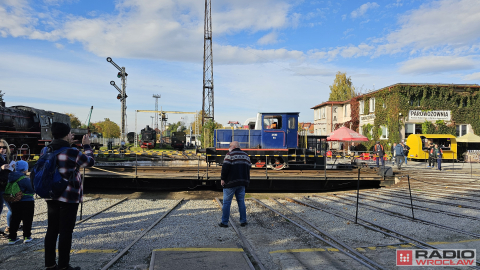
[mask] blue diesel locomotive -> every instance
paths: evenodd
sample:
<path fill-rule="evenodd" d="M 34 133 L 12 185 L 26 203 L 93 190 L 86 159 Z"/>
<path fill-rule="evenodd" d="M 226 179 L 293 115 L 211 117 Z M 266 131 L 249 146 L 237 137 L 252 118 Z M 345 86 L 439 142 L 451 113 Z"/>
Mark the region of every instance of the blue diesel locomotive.
<path fill-rule="evenodd" d="M 233 141 L 238 141 L 242 150 L 249 154 L 253 166 L 260 168 L 270 168 L 275 170 L 279 170 L 291 167 L 296 168 L 314 167 L 318 169 L 324 168 L 325 164 L 324 154 L 326 147 L 326 136 L 299 136 L 298 129 L 298 112 L 281 112 L 277 113 L 267 112 L 262 113 L 258 113 L 255 124 L 250 123 L 243 129 L 216 129 L 214 135 L 214 147 L 206 149 L 207 159 L 208 163 L 214 163 L 222 164 L 226 153 L 229 151 L 229 144 Z"/>

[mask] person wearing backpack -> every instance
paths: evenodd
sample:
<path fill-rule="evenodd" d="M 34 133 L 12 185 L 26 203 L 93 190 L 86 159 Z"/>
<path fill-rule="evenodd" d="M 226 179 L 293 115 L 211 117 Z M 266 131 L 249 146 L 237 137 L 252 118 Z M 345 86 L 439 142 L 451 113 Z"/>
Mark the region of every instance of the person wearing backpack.
<path fill-rule="evenodd" d="M 80 270 L 80 267 L 74 267 L 70 266 L 70 254 L 72 242 L 72 236 L 75 225 L 79 203 L 83 201 L 83 185 L 80 172 L 80 167 L 92 167 L 94 164 L 94 158 L 88 135 L 83 136 L 82 142 L 84 153 L 77 149 L 70 146 L 73 141 L 73 136 L 68 125 L 60 122 L 53 122 L 51 129 L 54 140 L 49 145 L 42 150 L 41 155 L 51 151 L 55 151 L 63 149 L 56 157 L 56 165 L 61 176 L 68 184 L 63 192 L 59 197 L 46 199 L 48 210 L 48 225 L 45 240 L 45 269 Z M 57 237 L 58 239 L 58 265 L 56 262 L 56 251 Z"/>
<path fill-rule="evenodd" d="M 0 235 L 3 235 L 3 237 L 7 238 L 10 224 L 11 217 L 10 213 L 11 211 L 10 206 L 8 202 L 4 201 L 3 196 L 6 186 L 8 183 L 8 176 L 10 173 L 12 168 L 10 166 L 10 157 L 11 155 L 9 145 L 4 139 L 0 139 L 0 216 L 3 209 L 4 202 L 10 212 L 7 214 L 7 226 L 5 232 L 0 230 Z"/>
<path fill-rule="evenodd" d="M 11 225 L 9 231 L 9 239 L 8 244 L 13 245 L 22 240 L 16 236 L 21 221 L 23 221 L 23 237 L 24 243 L 28 243 L 33 240 L 31 231 L 34 213 L 34 191 L 29 178 L 26 175 L 28 168 L 28 162 L 21 160 L 15 163 L 15 172 L 11 172 L 9 175 L 9 182 L 7 185 L 4 196 L 5 200 L 9 201 L 12 210 L 11 221 Z"/>

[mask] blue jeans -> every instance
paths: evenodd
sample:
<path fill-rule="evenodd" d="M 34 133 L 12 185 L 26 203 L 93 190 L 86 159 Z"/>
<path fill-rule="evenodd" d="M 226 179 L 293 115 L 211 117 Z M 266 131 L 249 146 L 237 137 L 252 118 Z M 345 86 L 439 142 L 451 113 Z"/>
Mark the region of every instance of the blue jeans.
<path fill-rule="evenodd" d="M 437 158 L 438 170 L 441 170 L 441 166 L 442 158 Z"/>
<path fill-rule="evenodd" d="M 408 156 L 405 156 L 405 165 L 407 165 Z"/>
<path fill-rule="evenodd" d="M 230 208 L 232 200 L 234 194 L 237 201 L 238 206 L 240 215 L 240 223 L 247 223 L 246 214 L 246 208 L 244 199 L 245 197 L 245 186 L 238 186 L 231 188 L 224 188 L 223 191 L 222 222 L 223 224 L 228 225 L 230 213 Z"/>
<path fill-rule="evenodd" d="M 0 192 L 0 216 L 1 214 L 3 209 L 3 205 L 5 202 L 5 206 L 6 204 L 8 210 L 7 215 L 7 227 L 10 227 L 11 216 L 12 214 L 11 208 L 8 202 L 6 201 L 4 201 L 3 197 L 4 191 Z"/>
<path fill-rule="evenodd" d="M 385 162 L 383 156 L 381 157 L 377 157 L 376 160 L 376 166 L 379 167 L 379 162 L 381 161 L 382 166 L 386 165 L 383 163 Z"/>

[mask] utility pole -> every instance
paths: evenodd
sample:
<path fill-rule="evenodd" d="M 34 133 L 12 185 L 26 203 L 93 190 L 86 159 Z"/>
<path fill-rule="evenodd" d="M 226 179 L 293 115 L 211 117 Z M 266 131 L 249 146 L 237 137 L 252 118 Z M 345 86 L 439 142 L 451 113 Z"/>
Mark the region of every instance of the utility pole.
<path fill-rule="evenodd" d="M 115 81 L 111 81 L 110 84 L 116 88 L 119 93 L 116 98 L 121 101 L 121 133 L 120 138 L 123 142 L 124 141 L 126 136 L 125 132 L 126 102 L 126 98 L 128 97 L 126 94 L 126 78 L 128 75 L 125 71 L 125 67 L 121 67 L 116 64 L 110 57 L 107 57 L 106 60 L 119 70 L 117 77 L 122 79 L 122 88 L 120 89 L 115 83 Z"/>
<path fill-rule="evenodd" d="M 205 6 L 204 29 L 204 49 L 203 72 L 203 89 L 202 112 L 202 126 L 205 122 L 205 118 L 214 120 L 214 93 L 213 70 L 213 65 L 212 42 L 212 33 L 211 10 L 211 0 L 205 0 Z"/>
<path fill-rule="evenodd" d="M 156 118 L 155 123 L 154 129 L 159 129 L 158 124 L 159 115 L 158 114 L 158 98 L 161 98 L 161 95 L 155 94 L 154 93 L 153 98 L 155 98 L 155 120 Z"/>

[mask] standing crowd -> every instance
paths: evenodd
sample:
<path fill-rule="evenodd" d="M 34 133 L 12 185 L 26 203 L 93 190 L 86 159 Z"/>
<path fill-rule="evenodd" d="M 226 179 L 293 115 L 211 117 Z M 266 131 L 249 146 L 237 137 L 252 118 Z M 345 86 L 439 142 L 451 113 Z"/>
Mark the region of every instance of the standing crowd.
<path fill-rule="evenodd" d="M 44 239 L 45 261 L 45 268 L 51 270 L 80 270 L 80 267 L 71 267 L 70 262 L 70 256 L 73 232 L 77 217 L 78 206 L 83 200 L 83 184 L 79 168 L 94 166 L 93 154 L 88 134 L 82 138 L 83 152 L 73 146 L 73 137 L 69 125 L 53 121 L 51 129 L 53 140 L 48 146 L 43 148 L 39 159 L 31 170 L 28 178 L 29 166 L 25 160 L 14 161 L 9 145 L 5 140 L 0 139 L 0 216 L 3 209 L 4 203 L 8 210 L 6 230 L 0 231 L 2 236 L 8 240 L 8 245 L 14 245 L 20 242 L 27 244 L 35 240 L 32 236 L 32 231 L 35 203 L 35 193 L 46 200 L 47 205 L 48 219 L 47 231 Z M 23 238 L 18 237 L 18 229 L 23 229 Z M 46 195 L 42 195 L 41 190 L 46 190 Z M 57 258 L 57 247 L 58 249 L 58 261 Z M 44 164 L 55 164 L 50 166 Z M 22 221 L 23 226 L 19 226 Z"/>

